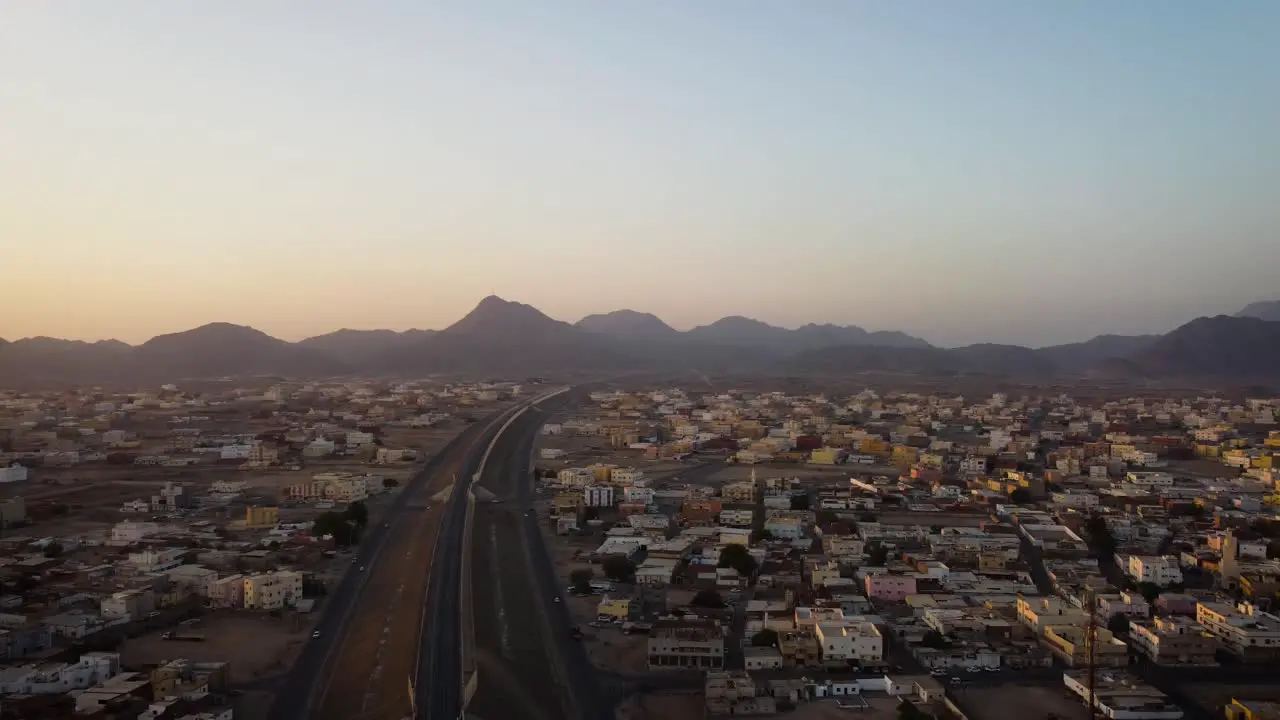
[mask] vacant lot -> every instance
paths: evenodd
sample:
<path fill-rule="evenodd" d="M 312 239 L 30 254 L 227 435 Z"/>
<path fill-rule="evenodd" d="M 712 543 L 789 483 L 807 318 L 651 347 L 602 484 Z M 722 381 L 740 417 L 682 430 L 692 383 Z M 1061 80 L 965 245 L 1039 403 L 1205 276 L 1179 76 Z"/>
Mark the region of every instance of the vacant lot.
<path fill-rule="evenodd" d="M 622 703 L 615 712 L 616 720 L 702 720 L 705 716 L 703 699 L 701 693 L 685 693 L 645 693 L 634 695 Z"/>
<path fill-rule="evenodd" d="M 1232 697 L 1248 700 L 1280 701 L 1280 686 L 1269 683 L 1237 684 L 1221 683 L 1190 683 L 1179 686 L 1182 693 L 1207 713 L 1219 717 L 1223 712 L 1222 708 L 1231 701 Z"/>
<path fill-rule="evenodd" d="M 195 661 L 225 661 L 230 663 L 231 682 L 237 683 L 247 682 L 284 671 L 293 661 L 295 655 L 310 632 L 310 618 L 289 614 L 282 618 L 237 613 L 233 615 L 206 615 L 199 623 L 179 628 L 175 632 L 204 635 L 204 642 L 164 641 L 158 631 L 128 641 L 121 647 L 122 663 L 126 665 L 141 665 L 158 664 L 181 657 Z"/>
<path fill-rule="evenodd" d="M 1015 684 L 985 687 L 967 687 L 954 696 L 959 706 L 968 716 L 970 720 L 1040 720 L 1053 713 L 1062 718 L 1080 717 L 1085 712 L 1084 705 L 1067 691 L 1060 682 L 1054 685 L 1038 686 Z"/>

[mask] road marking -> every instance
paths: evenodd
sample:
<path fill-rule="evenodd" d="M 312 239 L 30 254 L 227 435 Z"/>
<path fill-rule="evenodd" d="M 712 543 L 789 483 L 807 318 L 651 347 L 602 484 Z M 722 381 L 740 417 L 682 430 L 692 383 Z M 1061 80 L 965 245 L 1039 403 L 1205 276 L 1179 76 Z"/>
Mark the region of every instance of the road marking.
<path fill-rule="evenodd" d="M 503 598 L 501 576 L 497 560 L 499 551 L 496 530 L 496 525 L 490 524 L 490 540 L 492 556 L 495 560 L 493 564 L 495 589 L 494 595 L 497 601 L 498 617 L 501 633 L 501 643 L 504 657 L 512 657 L 511 652 L 509 628 L 506 618 L 505 605 Z"/>

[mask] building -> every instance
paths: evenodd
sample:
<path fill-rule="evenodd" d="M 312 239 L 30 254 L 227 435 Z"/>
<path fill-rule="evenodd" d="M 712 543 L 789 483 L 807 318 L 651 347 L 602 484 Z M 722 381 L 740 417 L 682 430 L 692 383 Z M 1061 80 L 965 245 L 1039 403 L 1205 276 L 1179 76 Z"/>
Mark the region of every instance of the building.
<path fill-rule="evenodd" d="M 1219 645 L 1216 639 L 1198 624 L 1184 618 L 1158 617 L 1149 622 L 1130 622 L 1129 627 L 1130 646 L 1158 665 L 1181 665 L 1216 666 L 1215 653 Z"/>
<path fill-rule="evenodd" d="M 610 483 L 616 486 L 628 487 L 640 484 L 644 484 L 645 480 L 643 471 L 632 467 L 616 467 L 612 469 L 609 477 Z"/>
<path fill-rule="evenodd" d="M 1280 617 L 1260 611 L 1250 603 L 1241 603 L 1234 607 L 1226 603 L 1201 601 L 1196 606 L 1196 620 L 1205 630 L 1219 641 L 1225 649 L 1244 659 L 1269 659 L 1280 654 Z"/>
<path fill-rule="evenodd" d="M 246 527 L 254 528 L 261 527 L 273 527 L 278 524 L 279 516 L 278 508 L 273 506 L 256 506 L 246 508 L 246 517 L 245 521 Z"/>
<path fill-rule="evenodd" d="M 138 552 L 128 554 L 128 562 L 140 573 L 147 574 L 164 572 L 177 567 L 182 563 L 182 559 L 186 552 L 184 548 L 163 548 L 153 549 L 149 548 Z"/>
<path fill-rule="evenodd" d="M 294 571 L 282 571 L 255 575 L 244 578 L 244 608 L 249 609 L 258 609 L 271 610 L 293 605 L 298 600 L 302 598 L 302 573 Z"/>
<path fill-rule="evenodd" d="M 1078 670 L 1064 673 L 1063 678 L 1065 687 L 1084 701 L 1086 705 L 1093 705 L 1102 717 L 1117 720 L 1181 720 L 1185 714 L 1182 709 L 1168 700 L 1162 692 L 1135 677 L 1115 671 L 1094 672 L 1093 697 L 1090 703 L 1090 681 L 1088 670 Z"/>
<path fill-rule="evenodd" d="M 825 666 L 856 664 L 866 666 L 879 665 L 883 659 L 883 638 L 875 626 L 868 622 L 817 622 L 814 627 L 815 635 L 819 643 L 819 652 Z"/>
<path fill-rule="evenodd" d="M 239 608 L 244 607 L 245 575 L 235 574 L 230 576 L 213 580 L 206 585 L 206 594 L 210 605 L 215 608 Z"/>
<path fill-rule="evenodd" d="M 0 502 L 0 528 L 5 528 L 25 522 L 26 518 L 26 511 L 24 498 L 21 495 L 7 500 Z"/>
<path fill-rule="evenodd" d="M 656 623 L 647 641 L 648 665 L 650 670 L 690 669 L 717 670 L 724 668 L 725 642 L 723 630 L 716 622 L 707 621 L 661 620 Z"/>
<path fill-rule="evenodd" d="M 104 617 L 112 619 L 137 620 L 144 618 L 147 614 L 155 609 L 155 595 L 150 589 L 133 589 L 114 593 L 108 597 L 103 598 L 100 603 L 100 612 Z"/>
<path fill-rule="evenodd" d="M 586 507 L 612 507 L 614 499 L 614 487 L 607 485 L 594 485 L 583 488 L 583 500 Z"/>
<path fill-rule="evenodd" d="M 1127 557 L 1126 573 L 1138 583 L 1151 583 L 1163 587 L 1181 583 L 1183 579 L 1177 556 L 1149 556 L 1131 555 Z"/>
<path fill-rule="evenodd" d="M 721 496 L 726 502 L 749 503 L 754 503 L 756 495 L 756 483 L 749 481 L 740 481 L 725 484 L 721 489 Z"/>
<path fill-rule="evenodd" d="M 557 482 L 564 487 L 573 488 L 583 488 L 596 483 L 596 476 L 589 470 L 582 468 L 567 468 L 557 472 Z"/>
<path fill-rule="evenodd" d="M 0 483 L 20 482 L 28 479 L 28 471 L 26 467 L 16 463 L 8 467 L 0 467 Z"/>
<path fill-rule="evenodd" d="M 1070 667 L 1088 666 L 1089 662 L 1090 650 L 1087 640 L 1089 628 L 1075 625 L 1051 625 L 1045 628 L 1041 638 L 1046 647 L 1057 657 Z M 1128 646 L 1109 630 L 1102 627 L 1095 627 L 1092 651 L 1095 665 L 1099 667 L 1122 667 L 1129 663 Z"/>
<path fill-rule="evenodd" d="M 725 509 L 720 512 L 719 521 L 721 525 L 733 527 L 744 527 L 749 528 L 752 524 L 754 513 L 751 509 Z"/>
<path fill-rule="evenodd" d="M 867 574 L 864 580 L 864 589 L 867 597 L 891 602 L 902 601 L 908 596 L 917 593 L 915 576 L 886 573 Z"/>
<path fill-rule="evenodd" d="M 602 619 L 624 621 L 628 619 L 630 615 L 630 598 L 615 597 L 608 595 L 604 595 L 601 599 L 597 606 L 597 617 Z"/>

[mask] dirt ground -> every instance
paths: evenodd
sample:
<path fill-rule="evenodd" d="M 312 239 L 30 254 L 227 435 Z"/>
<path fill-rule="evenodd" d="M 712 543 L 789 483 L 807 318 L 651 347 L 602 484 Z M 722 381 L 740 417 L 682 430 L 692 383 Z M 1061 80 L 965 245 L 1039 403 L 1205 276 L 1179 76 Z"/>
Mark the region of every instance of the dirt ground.
<path fill-rule="evenodd" d="M 1079 717 L 1084 710 L 1083 704 L 1058 683 L 1050 686 L 1008 685 L 981 687 L 967 687 L 958 693 L 958 705 L 969 716 L 969 720 L 1033 720 L 1054 713 L 1063 718 Z M 1034 708 L 1034 714 L 1028 715 L 1029 708 Z"/>
<path fill-rule="evenodd" d="M 645 693 L 634 695 L 623 702 L 615 712 L 615 720 L 704 720 L 704 702 L 701 691 L 694 693 L 689 692 L 675 693 Z"/>
<path fill-rule="evenodd" d="M 867 703 L 865 707 L 840 707 L 835 699 L 826 699 L 802 704 L 791 711 L 779 714 L 773 717 L 789 720 L 847 720 L 852 717 L 861 720 L 897 720 L 900 716 L 899 711 L 900 701 L 888 696 L 860 698 Z M 851 699 L 847 702 L 856 702 L 857 699 Z"/>
<path fill-rule="evenodd" d="M 122 662 L 125 666 L 155 664 L 179 658 L 185 658 L 197 661 L 227 661 L 230 665 L 231 683 L 249 682 L 287 669 L 292 664 L 295 655 L 311 631 L 312 617 L 288 614 L 283 619 L 246 613 L 206 615 L 199 623 L 181 628 L 181 632 L 205 635 L 205 642 L 182 642 L 162 640 L 160 631 L 129 640 L 121 648 Z"/>

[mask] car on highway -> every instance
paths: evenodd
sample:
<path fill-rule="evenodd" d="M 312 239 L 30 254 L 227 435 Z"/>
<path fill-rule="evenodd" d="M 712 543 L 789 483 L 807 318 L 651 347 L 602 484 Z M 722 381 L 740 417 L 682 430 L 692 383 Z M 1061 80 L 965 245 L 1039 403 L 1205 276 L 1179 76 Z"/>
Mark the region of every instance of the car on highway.
<path fill-rule="evenodd" d="M 319 630 L 314 630 L 312 634 L 312 638 L 319 638 L 321 634 Z"/>
<path fill-rule="evenodd" d="M 561 601 L 560 597 L 556 596 L 553 597 L 553 602 L 556 603 L 560 603 Z"/>
<path fill-rule="evenodd" d="M 362 572 L 365 570 L 365 566 L 361 565 L 358 569 L 361 573 Z"/>

